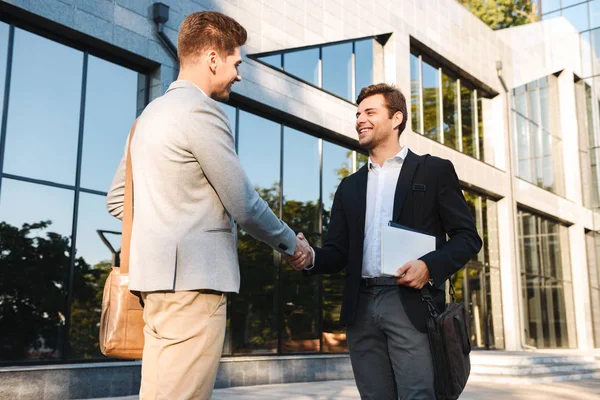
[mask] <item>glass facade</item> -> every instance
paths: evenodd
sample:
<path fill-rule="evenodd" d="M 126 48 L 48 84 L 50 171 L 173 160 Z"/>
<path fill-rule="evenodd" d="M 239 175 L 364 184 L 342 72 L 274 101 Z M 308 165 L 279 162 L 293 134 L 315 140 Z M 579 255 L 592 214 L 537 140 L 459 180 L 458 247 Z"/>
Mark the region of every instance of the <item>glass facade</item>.
<path fill-rule="evenodd" d="M 119 248 L 121 223 L 106 213 L 105 196 L 121 156 L 128 131 L 139 110 L 145 105 L 146 75 L 123 67 L 7 24 L 0 23 L 0 100 L 7 110 L 0 150 L 0 263 L 0 362 L 83 359 L 101 357 L 98 347 L 98 331 L 103 287 L 114 255 L 99 237 L 103 234 L 115 250 Z M 8 94 L 4 90 L 10 82 Z"/>
<path fill-rule="evenodd" d="M 238 250 L 241 274 L 241 293 L 229 295 L 227 331 L 223 354 L 243 354 L 347 352 L 345 330 L 338 324 L 345 276 L 344 273 L 307 279 L 294 270 L 270 247 L 255 240 L 238 227 Z M 225 105 L 226 112 L 237 119 L 236 141 L 239 156 L 244 167 L 262 198 L 266 200 L 273 210 L 296 231 L 302 231 L 310 242 L 318 245 L 327 230 L 334 193 L 341 179 L 354 172 L 359 165 L 359 160 L 367 157 L 351 150 L 243 110 Z"/>
<path fill-rule="evenodd" d="M 423 60 L 423 57 L 414 52 L 410 57 L 411 95 L 410 99 L 412 130 L 421 134 L 456 150 L 483 161 L 492 162 L 492 155 L 484 154 L 483 99 L 480 92 L 470 84 L 454 77 L 442 67 L 436 67 Z"/>
<path fill-rule="evenodd" d="M 548 19 L 563 16 L 581 33 L 581 45 L 580 52 L 581 56 L 582 74 L 583 82 L 576 82 L 576 88 L 578 119 L 580 143 L 580 157 L 582 173 L 583 197 L 585 206 L 595 208 L 599 206 L 600 175 L 598 173 L 598 159 L 600 155 L 600 140 L 598 134 L 598 120 L 597 116 L 600 109 L 600 87 L 596 82 L 600 76 L 600 0 L 540 0 L 542 19 Z M 586 131 L 587 141 L 582 137 Z"/>
<path fill-rule="evenodd" d="M 568 231 L 566 227 L 554 221 L 521 209 L 518 212 L 518 232 L 521 273 L 521 281 L 523 300 L 523 311 L 526 343 L 537 348 L 576 348 L 575 325 L 573 302 L 573 292 L 569 252 Z"/>
<path fill-rule="evenodd" d="M 351 102 L 355 101 L 362 88 L 373 84 L 377 66 L 374 61 L 382 46 L 373 38 L 366 38 L 357 40 L 334 43 L 302 49 L 288 50 L 279 53 L 264 55 L 256 55 L 256 59 L 276 68 L 281 69 L 301 80 Z"/>
<path fill-rule="evenodd" d="M 516 175 L 520 178 L 560 195 L 564 195 L 564 178 L 562 174 L 562 139 L 558 120 L 558 112 L 551 105 L 558 96 L 556 79 L 552 77 L 545 77 L 512 90 L 513 145 L 516 170 Z"/>
<path fill-rule="evenodd" d="M 600 347 L 600 232 L 588 231 L 585 236 L 587 255 L 588 273 L 590 289 L 590 307 L 592 316 L 592 320 L 594 344 L 596 348 Z"/>
<path fill-rule="evenodd" d="M 502 309 L 500 271 L 498 226 L 497 215 L 497 202 L 471 191 L 465 191 L 464 195 L 483 242 L 482 250 L 462 269 L 452 276 L 452 284 L 457 302 L 464 302 L 469 314 L 470 339 L 473 346 L 488 349 L 492 348 L 499 349 L 504 348 L 504 333 Z"/>

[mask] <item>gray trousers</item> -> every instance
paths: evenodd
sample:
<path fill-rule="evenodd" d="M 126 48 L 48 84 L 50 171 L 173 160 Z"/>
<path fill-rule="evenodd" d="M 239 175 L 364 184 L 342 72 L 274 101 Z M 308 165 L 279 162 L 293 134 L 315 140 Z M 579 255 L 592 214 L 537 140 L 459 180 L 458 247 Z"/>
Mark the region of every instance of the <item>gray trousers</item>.
<path fill-rule="evenodd" d="M 362 400 L 435 400 L 433 367 L 429 343 L 427 335 L 416 330 L 408 318 L 402 305 L 398 288 L 394 286 L 377 286 L 360 289 L 358 308 L 354 323 L 347 326 L 347 339 L 354 376 Z"/>

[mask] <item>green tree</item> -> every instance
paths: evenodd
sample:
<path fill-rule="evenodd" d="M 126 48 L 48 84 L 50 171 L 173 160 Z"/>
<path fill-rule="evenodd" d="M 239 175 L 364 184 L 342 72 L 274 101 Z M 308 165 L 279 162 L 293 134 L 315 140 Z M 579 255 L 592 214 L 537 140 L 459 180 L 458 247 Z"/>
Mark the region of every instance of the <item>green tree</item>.
<path fill-rule="evenodd" d="M 532 23 L 538 20 L 537 5 L 535 1 L 527 0 L 456 0 L 461 4 L 467 8 L 472 13 L 479 18 L 486 24 L 495 30 Z"/>

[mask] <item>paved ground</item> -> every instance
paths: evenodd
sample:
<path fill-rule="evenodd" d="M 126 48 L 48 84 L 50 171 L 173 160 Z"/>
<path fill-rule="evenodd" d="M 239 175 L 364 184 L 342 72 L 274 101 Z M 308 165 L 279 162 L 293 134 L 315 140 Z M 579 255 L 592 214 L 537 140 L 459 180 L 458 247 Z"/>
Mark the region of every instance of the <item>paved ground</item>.
<path fill-rule="evenodd" d="M 477 383 L 469 383 L 460 400 L 503 400 L 507 399 L 516 400 L 600 400 L 600 380 L 582 380 L 584 381 L 556 383 L 539 385 L 516 385 Z M 275 399 L 298 400 L 360 400 L 359 396 L 353 380 L 334 381 L 268 385 L 219 389 L 214 391 L 213 400 L 236 400 L 240 399 L 251 400 L 266 400 Z M 110 400 L 137 400 L 137 395 L 127 397 L 113 398 Z"/>

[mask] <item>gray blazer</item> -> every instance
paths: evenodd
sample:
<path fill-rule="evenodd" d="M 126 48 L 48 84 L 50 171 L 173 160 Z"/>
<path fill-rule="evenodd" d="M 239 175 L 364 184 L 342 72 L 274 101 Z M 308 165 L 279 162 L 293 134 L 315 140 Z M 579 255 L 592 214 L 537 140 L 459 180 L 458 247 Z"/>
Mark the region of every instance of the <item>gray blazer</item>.
<path fill-rule="evenodd" d="M 165 94 L 149 104 L 139 118 L 131 146 L 134 195 L 134 214 L 132 231 L 130 263 L 130 289 L 141 291 L 209 289 L 227 292 L 239 292 L 240 278 L 234 220 L 255 238 L 286 254 L 293 254 L 296 246 L 295 233 L 271 211 L 266 202 L 260 198 L 243 169 L 234 148 L 234 139 L 228 118 L 218 103 L 204 94 L 197 86 L 187 81 L 175 81 Z M 123 213 L 125 170 L 127 145 L 107 197 L 107 207 L 110 214 L 122 220 Z"/>

